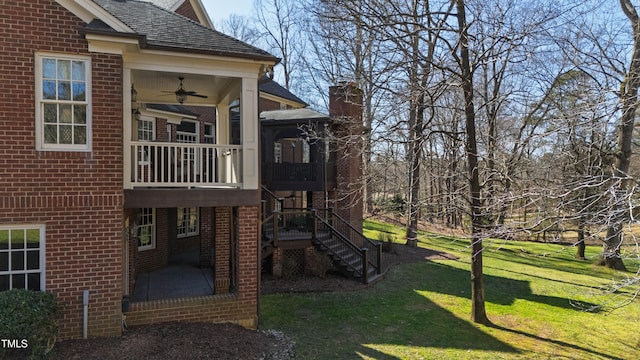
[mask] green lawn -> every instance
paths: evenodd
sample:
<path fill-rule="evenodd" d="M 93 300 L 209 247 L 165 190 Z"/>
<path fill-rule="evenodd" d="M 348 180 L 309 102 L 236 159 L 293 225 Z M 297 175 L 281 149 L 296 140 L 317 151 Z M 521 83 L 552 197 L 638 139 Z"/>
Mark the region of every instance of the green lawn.
<path fill-rule="evenodd" d="M 590 265 L 589 261 L 573 260 L 575 249 L 557 245 L 494 240 L 489 242 L 484 255 L 484 265 L 487 311 L 493 327 L 477 325 L 470 321 L 469 241 L 422 233 L 420 246 L 459 255 L 461 259 L 400 265 L 392 269 L 382 281 L 364 290 L 338 293 L 279 295 L 264 296 L 261 301 L 262 329 L 278 329 L 295 341 L 296 357 L 302 359 L 619 359 L 640 359 L 640 300 L 611 312 L 611 306 L 629 298 L 630 288 L 621 289 L 616 295 L 605 295 L 600 289 L 625 275 Z M 365 225 L 368 237 L 378 239 L 377 231 L 396 233 L 400 242 L 402 230 L 385 224 L 367 221 Z M 590 247 L 587 251 L 587 257 L 595 258 L 600 248 Z M 639 262 L 628 262 L 628 268 L 637 271 Z M 596 305 L 605 305 L 594 311 L 584 311 Z"/>

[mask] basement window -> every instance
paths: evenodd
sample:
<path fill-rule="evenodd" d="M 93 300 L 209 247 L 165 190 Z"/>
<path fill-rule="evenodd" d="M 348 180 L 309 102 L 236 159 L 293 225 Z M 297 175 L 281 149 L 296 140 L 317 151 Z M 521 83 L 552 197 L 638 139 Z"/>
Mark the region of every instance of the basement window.
<path fill-rule="evenodd" d="M 0 226 L 0 291 L 10 290 L 16 288 L 45 291 L 45 225 L 23 225 L 21 226 Z"/>

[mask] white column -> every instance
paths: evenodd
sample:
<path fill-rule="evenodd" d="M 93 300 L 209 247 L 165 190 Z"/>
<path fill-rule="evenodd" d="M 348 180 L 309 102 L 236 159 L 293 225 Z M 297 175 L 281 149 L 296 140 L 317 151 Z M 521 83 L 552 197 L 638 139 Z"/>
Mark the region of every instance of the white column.
<path fill-rule="evenodd" d="M 123 185 L 124 189 L 132 189 L 131 178 L 131 150 L 132 128 L 131 87 L 131 69 L 125 66 L 123 69 L 123 115 L 122 119 L 123 121 L 122 125 L 123 137 L 123 160 L 122 164 L 123 168 Z"/>
<path fill-rule="evenodd" d="M 259 137 L 258 100 L 258 86 L 256 78 L 242 78 L 241 107 L 240 111 L 241 117 L 242 161 L 242 177 L 243 189 L 259 189 L 260 180 L 259 177 L 259 158 L 259 146 Z"/>

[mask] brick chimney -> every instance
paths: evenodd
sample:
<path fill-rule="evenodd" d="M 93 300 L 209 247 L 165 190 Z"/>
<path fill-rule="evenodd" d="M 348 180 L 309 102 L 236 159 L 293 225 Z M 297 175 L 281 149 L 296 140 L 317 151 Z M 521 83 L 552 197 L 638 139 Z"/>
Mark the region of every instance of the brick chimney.
<path fill-rule="evenodd" d="M 336 188 L 329 191 L 329 200 L 337 214 L 346 220 L 357 229 L 362 231 L 363 204 L 362 197 L 362 167 L 362 154 L 363 146 L 362 135 L 363 131 L 362 106 L 363 102 L 361 90 L 353 83 L 346 82 L 329 88 L 329 115 L 334 121 L 330 129 L 336 140 L 331 144 L 333 153 L 331 157 L 336 166 Z"/>

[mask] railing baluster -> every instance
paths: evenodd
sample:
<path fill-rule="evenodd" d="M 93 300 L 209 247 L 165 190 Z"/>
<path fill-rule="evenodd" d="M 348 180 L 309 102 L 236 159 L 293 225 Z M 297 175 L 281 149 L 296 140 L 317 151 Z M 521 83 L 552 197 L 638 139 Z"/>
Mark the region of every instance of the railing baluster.
<path fill-rule="evenodd" d="M 190 143 L 165 143 L 134 141 L 130 145 L 131 152 L 130 156 L 131 160 L 130 182 L 132 186 L 142 186 L 169 187 L 182 185 L 191 187 L 204 186 L 229 185 L 239 186 L 242 180 L 241 145 L 221 145 Z"/>
<path fill-rule="evenodd" d="M 138 166 L 138 146 L 134 145 L 132 149 L 132 154 L 133 160 L 131 165 L 133 169 L 132 183 L 136 183 L 140 181 L 140 180 L 138 176 L 139 171 Z"/>

